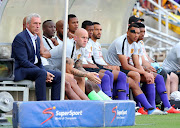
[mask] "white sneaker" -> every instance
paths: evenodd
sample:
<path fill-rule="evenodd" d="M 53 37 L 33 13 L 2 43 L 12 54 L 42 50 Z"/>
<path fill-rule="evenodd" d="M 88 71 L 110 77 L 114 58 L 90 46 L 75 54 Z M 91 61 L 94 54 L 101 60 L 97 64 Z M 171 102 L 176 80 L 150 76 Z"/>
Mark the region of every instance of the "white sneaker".
<path fill-rule="evenodd" d="M 156 109 L 152 109 L 154 110 L 148 110 L 148 115 L 166 115 L 167 113 L 168 112 L 163 112 L 163 111 Z"/>
<path fill-rule="evenodd" d="M 137 112 L 135 112 L 135 116 L 143 115 L 141 113 Z"/>

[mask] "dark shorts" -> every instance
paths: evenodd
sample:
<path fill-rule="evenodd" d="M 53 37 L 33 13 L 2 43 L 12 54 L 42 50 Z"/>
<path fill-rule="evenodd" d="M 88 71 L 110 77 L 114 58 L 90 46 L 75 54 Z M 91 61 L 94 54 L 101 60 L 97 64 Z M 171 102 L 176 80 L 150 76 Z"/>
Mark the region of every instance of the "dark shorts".
<path fill-rule="evenodd" d="M 162 69 L 162 70 L 159 74 L 163 76 L 165 83 L 167 78 L 167 74 L 166 70 Z"/>
<path fill-rule="evenodd" d="M 108 70 L 108 71 L 112 72 L 112 70 L 110 69 L 104 68 L 102 65 L 96 64 L 100 69 Z"/>
<path fill-rule="evenodd" d="M 124 67 L 120 66 L 120 71 L 124 72 L 126 75 L 130 72 L 130 70 L 126 70 L 122 68 Z"/>
<path fill-rule="evenodd" d="M 84 68 L 85 70 L 90 72 L 94 72 L 98 73 L 101 69 L 93 68 Z"/>
<path fill-rule="evenodd" d="M 179 70 L 177 71 L 171 71 L 174 73 L 179 76 L 180 76 L 180 71 Z M 172 72 L 167 73 L 170 75 L 171 73 Z"/>

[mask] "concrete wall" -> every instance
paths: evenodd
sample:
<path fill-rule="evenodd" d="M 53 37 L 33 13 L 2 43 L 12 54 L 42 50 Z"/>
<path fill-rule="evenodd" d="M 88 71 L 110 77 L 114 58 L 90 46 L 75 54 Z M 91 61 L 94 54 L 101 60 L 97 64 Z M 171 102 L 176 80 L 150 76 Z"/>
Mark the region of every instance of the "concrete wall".
<path fill-rule="evenodd" d="M 132 11 L 132 9 L 136 0 L 69 0 L 69 13 L 74 13 L 72 14 L 78 15 L 77 16 L 79 20 L 79 27 L 81 27 L 81 23 L 85 20 L 89 20 L 101 22 L 103 30 L 102 38 L 99 42 L 106 43 L 111 43 L 117 36 L 121 35 L 126 31 L 128 19 Z M 24 17 L 33 12 L 39 13 L 40 14 L 42 18 L 42 23 L 44 20 L 51 19 L 55 21 L 55 22 L 61 19 L 63 19 L 64 15 L 64 0 L 9 0 L 5 9 L 2 17 L 2 21 L 0 23 L 0 42 L 7 42 L 11 43 L 16 35 L 17 34 L 21 31 L 22 31 L 22 21 Z"/>

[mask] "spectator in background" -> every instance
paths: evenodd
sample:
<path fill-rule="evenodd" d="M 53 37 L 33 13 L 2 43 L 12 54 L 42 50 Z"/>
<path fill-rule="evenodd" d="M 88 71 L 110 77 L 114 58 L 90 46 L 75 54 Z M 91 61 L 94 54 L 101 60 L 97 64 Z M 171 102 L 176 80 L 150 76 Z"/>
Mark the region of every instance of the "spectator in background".
<path fill-rule="evenodd" d="M 139 0 L 141 6 L 145 9 L 147 9 L 151 11 L 154 11 L 154 6 L 147 0 Z"/>
<path fill-rule="evenodd" d="M 174 13 L 175 11 L 175 7 L 174 6 L 170 1 L 166 0 L 161 0 L 161 6 L 165 8 L 166 9 L 171 9 Z M 154 0 L 157 2 L 158 4 L 158 0 Z"/>
<path fill-rule="evenodd" d="M 179 4 L 180 4 L 180 0 L 173 0 L 176 2 Z"/>

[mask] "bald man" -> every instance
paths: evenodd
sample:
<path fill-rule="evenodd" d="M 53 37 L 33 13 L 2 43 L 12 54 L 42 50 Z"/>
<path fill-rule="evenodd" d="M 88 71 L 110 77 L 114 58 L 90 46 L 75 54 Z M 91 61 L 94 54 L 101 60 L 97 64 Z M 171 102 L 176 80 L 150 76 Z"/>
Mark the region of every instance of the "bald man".
<path fill-rule="evenodd" d="M 76 30 L 74 38 L 74 42 L 73 43 L 71 42 L 67 42 L 67 56 L 68 58 L 72 58 L 74 60 L 75 64 L 79 61 L 77 60 L 81 60 L 83 62 L 80 64 L 78 65 L 87 64 L 88 64 L 85 58 L 84 57 L 85 53 L 84 49 L 87 43 L 88 39 L 88 34 L 86 30 L 82 28 L 80 28 Z M 104 73 L 102 73 L 98 71 L 97 72 L 98 73 L 101 80 L 101 85 L 98 86 L 104 91 L 102 92 L 104 92 L 110 97 L 112 97 L 111 86 L 111 82 L 112 82 L 109 75 Z M 96 71 L 89 71 L 91 72 L 95 72 Z M 83 69 L 83 67 L 80 68 Z"/>
<path fill-rule="evenodd" d="M 56 22 L 56 29 L 57 33 L 56 35 L 62 42 L 63 40 L 63 29 L 64 21 L 62 20 L 60 20 Z"/>
<path fill-rule="evenodd" d="M 76 42 L 72 43 L 67 43 L 67 51 L 68 51 L 67 53 L 67 57 L 72 58 L 74 61 L 75 62 L 79 59 L 83 61 L 85 61 L 87 60 L 84 60 L 83 56 L 84 57 L 83 53 L 84 54 L 83 48 L 86 46 L 88 39 L 88 34 L 86 30 L 82 28 L 80 28 L 76 30 L 74 40 Z"/>
<path fill-rule="evenodd" d="M 56 34 L 55 38 L 60 46 L 58 47 L 63 47 L 63 29 L 64 21 L 62 20 L 60 20 L 56 22 Z M 68 37 L 67 40 L 67 42 L 72 41 L 73 43 L 73 38 L 71 41 Z"/>
<path fill-rule="evenodd" d="M 23 32 L 26 28 L 26 17 L 24 17 L 23 22 Z"/>

